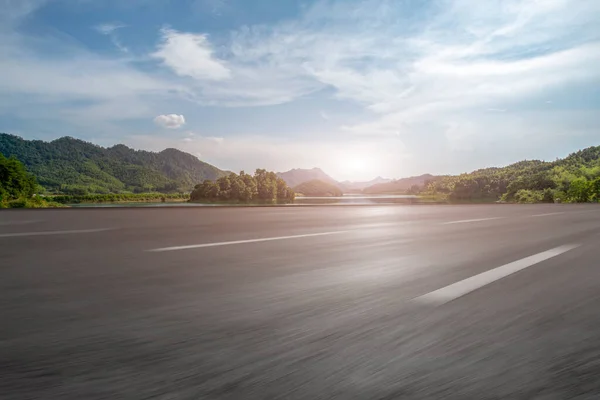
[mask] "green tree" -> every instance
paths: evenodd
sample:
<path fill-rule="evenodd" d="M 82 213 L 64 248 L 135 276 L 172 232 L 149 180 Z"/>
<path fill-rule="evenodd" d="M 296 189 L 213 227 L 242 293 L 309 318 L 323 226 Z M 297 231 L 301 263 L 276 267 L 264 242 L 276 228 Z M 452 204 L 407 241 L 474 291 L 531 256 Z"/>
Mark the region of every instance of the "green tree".
<path fill-rule="evenodd" d="M 597 178 L 591 182 L 590 183 L 590 192 L 591 190 L 590 196 L 590 200 L 597 202 L 599 202 L 600 200 L 600 177 L 598 178 Z"/>
<path fill-rule="evenodd" d="M 280 200 L 293 200 L 295 196 L 295 193 L 293 189 L 289 188 L 285 181 L 282 178 L 276 177 L 277 193 L 277 199 Z"/>
<path fill-rule="evenodd" d="M 231 199 L 234 199 L 239 201 L 243 201 L 247 200 L 246 197 L 246 185 L 242 177 L 231 173 L 230 178 L 231 184 L 230 195 Z"/>
<path fill-rule="evenodd" d="M 569 201 L 576 202 L 585 202 L 589 201 L 592 194 L 592 184 L 584 178 L 577 178 L 571 182 L 567 194 Z"/>
<path fill-rule="evenodd" d="M 190 195 L 190 200 L 195 201 L 199 201 L 207 199 L 212 200 L 216 200 L 219 198 L 220 192 L 219 186 L 214 182 L 206 179 L 203 183 L 196 185 L 194 189 Z"/>
<path fill-rule="evenodd" d="M 521 189 L 515 194 L 514 199 L 519 203 L 537 203 L 542 201 L 543 195 L 541 191 L 537 191 L 525 189 Z"/>
<path fill-rule="evenodd" d="M 217 180 L 217 184 L 219 188 L 219 198 L 223 199 L 224 200 L 230 200 L 231 184 L 230 176 L 224 176 L 226 177 L 222 177 Z"/>
<path fill-rule="evenodd" d="M 239 176 L 244 183 L 245 188 L 243 195 L 241 199 L 243 201 L 250 201 L 257 198 L 258 194 L 258 189 L 256 179 L 251 175 L 247 174 L 243 171 L 241 171 Z"/>
<path fill-rule="evenodd" d="M 277 198 L 277 188 L 276 175 L 263 169 L 257 169 L 254 176 L 257 183 L 258 199 L 265 201 L 275 201 Z"/>
<path fill-rule="evenodd" d="M 22 163 L 14 157 L 7 158 L 0 153 L 0 202 L 4 202 L 21 198 L 31 198 L 36 191 L 37 183 L 35 177 L 27 171 Z"/>
<path fill-rule="evenodd" d="M 543 192 L 541 201 L 545 203 L 554 203 L 555 199 L 555 195 L 554 190 L 548 188 L 543 191 Z"/>

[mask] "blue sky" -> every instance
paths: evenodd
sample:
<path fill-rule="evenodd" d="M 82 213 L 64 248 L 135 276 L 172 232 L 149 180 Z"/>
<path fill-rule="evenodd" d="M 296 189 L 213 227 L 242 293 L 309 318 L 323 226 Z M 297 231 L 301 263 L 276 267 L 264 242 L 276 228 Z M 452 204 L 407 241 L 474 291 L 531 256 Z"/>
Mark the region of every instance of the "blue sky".
<path fill-rule="evenodd" d="M 260 167 L 278 171 L 319 166 L 338 179 L 369 179 L 376 176 L 401 177 L 424 173 L 457 173 L 534 158 L 550 160 L 589 145 L 600 145 L 600 0 L 360 0 L 0 0 L 0 131 L 46 140 L 68 135 L 106 146 L 118 143 L 152 151 L 174 146 L 226 170 L 251 170 Z"/>

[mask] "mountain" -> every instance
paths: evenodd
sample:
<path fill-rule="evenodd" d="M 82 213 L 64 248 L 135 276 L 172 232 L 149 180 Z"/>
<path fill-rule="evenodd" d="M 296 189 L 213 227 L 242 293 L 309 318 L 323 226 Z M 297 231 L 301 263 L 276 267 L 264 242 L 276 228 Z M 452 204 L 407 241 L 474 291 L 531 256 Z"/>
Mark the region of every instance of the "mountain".
<path fill-rule="evenodd" d="M 316 179 L 314 179 L 300 184 L 293 188 L 295 193 L 304 195 L 305 196 L 332 197 L 342 196 L 343 194 L 342 190 L 338 186 Z"/>
<path fill-rule="evenodd" d="M 0 152 L 7 157 L 14 156 L 26 165 L 29 171 L 35 175 L 39 183 L 48 191 L 72 194 L 138 192 L 159 191 L 163 192 L 190 191 L 197 184 L 207 179 L 213 180 L 225 175 L 224 171 L 202 161 L 190 154 L 174 149 L 167 149 L 158 153 L 133 149 L 121 144 L 108 148 L 104 148 L 75 138 L 65 137 L 49 142 L 37 140 L 26 140 L 17 136 L 0 133 Z"/>
<path fill-rule="evenodd" d="M 359 192 L 368 187 L 378 184 L 387 183 L 393 181 L 390 179 L 383 178 L 379 176 L 374 179 L 369 181 L 360 181 L 356 182 L 352 181 L 344 181 L 340 183 L 342 189 L 346 192 Z"/>
<path fill-rule="evenodd" d="M 364 188 L 363 192 L 367 194 L 381 194 L 402 193 L 408 191 L 414 186 L 423 186 L 426 182 L 435 180 L 439 178 L 430 174 L 425 174 L 418 176 L 399 179 L 386 182 L 377 183 L 371 186 Z"/>
<path fill-rule="evenodd" d="M 305 182 L 317 180 L 333 185 L 340 189 L 345 193 L 360 193 L 363 189 L 376 184 L 389 182 L 392 180 L 378 177 L 370 181 L 357 182 L 351 181 L 345 181 L 341 182 L 337 181 L 318 168 L 313 168 L 311 169 L 293 169 L 286 172 L 276 174 L 287 182 L 288 186 L 295 187 Z"/>
<path fill-rule="evenodd" d="M 314 168 L 310 169 L 293 169 L 287 172 L 277 173 L 277 176 L 281 178 L 291 187 L 296 187 L 302 183 L 314 180 L 317 180 L 331 184 L 338 187 L 340 186 L 339 182 L 338 182 L 329 176 L 319 168 Z"/>

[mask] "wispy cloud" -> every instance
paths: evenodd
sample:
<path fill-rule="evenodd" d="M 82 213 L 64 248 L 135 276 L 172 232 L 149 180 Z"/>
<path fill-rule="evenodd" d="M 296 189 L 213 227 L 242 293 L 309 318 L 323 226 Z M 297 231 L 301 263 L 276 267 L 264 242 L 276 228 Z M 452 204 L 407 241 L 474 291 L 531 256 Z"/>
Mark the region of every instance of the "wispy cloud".
<path fill-rule="evenodd" d="M 234 32 L 229 41 L 222 41 L 217 59 L 207 36 L 166 30 L 163 43 L 156 55 L 178 74 L 205 80 L 220 81 L 202 85 L 202 93 L 196 99 L 224 105 L 257 105 L 286 102 L 324 88 L 334 89 L 334 97 L 362 103 L 369 110 L 386 118 L 393 113 L 413 114 L 424 109 L 451 109 L 517 99 L 567 83 L 597 78 L 600 74 L 593 66 L 600 58 L 600 37 L 595 22 L 600 15 L 600 3 L 559 0 L 483 2 L 472 0 L 456 0 L 428 3 L 421 12 L 423 19 L 405 17 L 416 12 L 386 1 L 342 2 L 319 2 L 307 9 L 299 19 L 272 26 L 253 26 Z"/>
<path fill-rule="evenodd" d="M 77 46 L 67 45 L 52 38 L 34 39 L 34 44 L 56 49 L 70 57 L 56 57 L 50 58 L 31 50 L 31 38 L 14 34 L 0 39 L 0 90 L 9 101 L 2 105 L 3 111 L 9 111 L 17 117 L 33 121 L 40 119 L 53 122 L 59 127 L 66 123 L 84 128 L 82 132 L 95 131 L 106 127 L 108 123 L 141 118 L 149 118 L 157 113 L 153 110 L 155 104 L 162 106 L 175 99 L 180 99 L 188 88 L 176 82 L 162 78 L 155 74 L 139 71 L 126 59 L 101 57 Z"/>
<path fill-rule="evenodd" d="M 126 27 L 126 25 L 121 23 L 115 22 L 111 22 L 113 23 L 108 23 L 97 25 L 94 28 L 100 33 L 105 35 L 109 35 L 116 31 L 117 30 Z"/>
<path fill-rule="evenodd" d="M 119 50 L 124 53 L 129 53 L 129 49 L 124 45 L 122 43 L 117 34 L 117 30 L 127 27 L 127 25 L 116 22 L 111 23 L 107 23 L 98 25 L 93 28 L 98 31 L 98 32 L 109 37 L 114 46 Z"/>

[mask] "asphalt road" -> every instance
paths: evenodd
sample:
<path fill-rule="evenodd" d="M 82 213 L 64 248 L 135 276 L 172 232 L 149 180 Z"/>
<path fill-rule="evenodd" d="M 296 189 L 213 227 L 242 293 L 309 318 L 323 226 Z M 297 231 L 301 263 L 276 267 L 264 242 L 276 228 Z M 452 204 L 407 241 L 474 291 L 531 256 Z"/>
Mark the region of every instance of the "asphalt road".
<path fill-rule="evenodd" d="M 481 205 L 473 206 L 386 206 L 28 210 L 0 212 L 0 399 L 593 399 L 600 399 L 600 207 L 593 205 Z"/>

